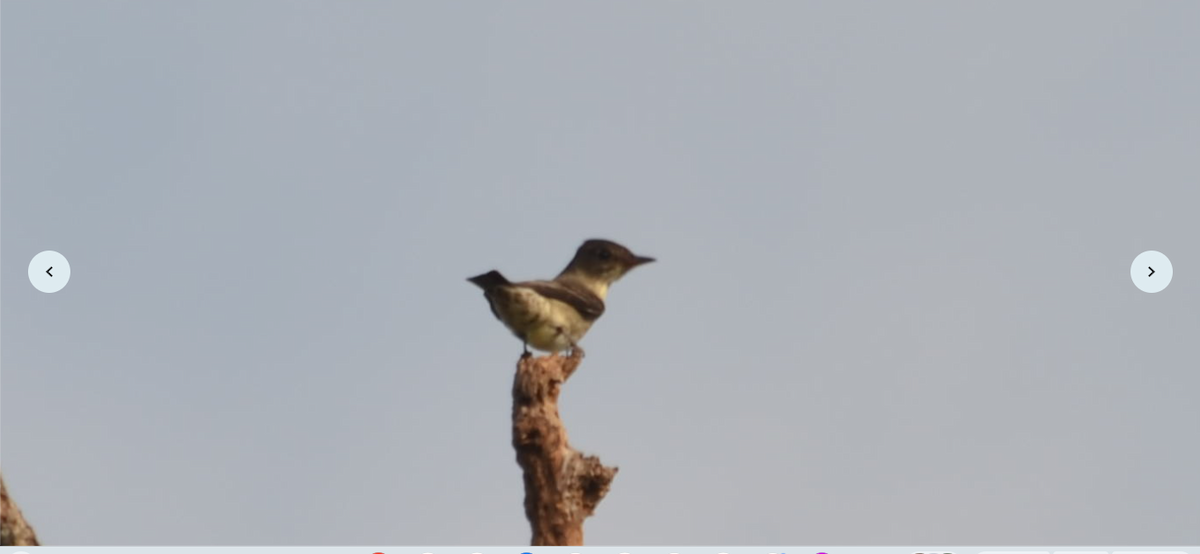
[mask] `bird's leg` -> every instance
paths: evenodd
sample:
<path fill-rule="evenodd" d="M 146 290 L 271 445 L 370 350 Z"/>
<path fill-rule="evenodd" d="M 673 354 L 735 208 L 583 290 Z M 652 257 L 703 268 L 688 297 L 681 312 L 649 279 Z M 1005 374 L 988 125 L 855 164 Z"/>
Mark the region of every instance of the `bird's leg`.
<path fill-rule="evenodd" d="M 566 339 L 570 347 L 570 356 L 582 358 L 584 355 L 583 349 L 572 339 L 567 335 L 562 327 L 557 327 L 557 333 Z"/>
<path fill-rule="evenodd" d="M 523 352 L 521 356 L 522 359 L 527 358 L 532 356 L 532 354 L 528 347 L 527 337 L 523 334 L 516 335 L 522 340 L 523 348 Z"/>

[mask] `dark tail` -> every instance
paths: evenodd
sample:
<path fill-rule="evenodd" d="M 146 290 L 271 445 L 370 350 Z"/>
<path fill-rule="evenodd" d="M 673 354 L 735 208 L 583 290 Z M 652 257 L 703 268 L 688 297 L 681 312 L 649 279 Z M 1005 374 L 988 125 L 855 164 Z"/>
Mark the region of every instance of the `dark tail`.
<path fill-rule="evenodd" d="M 493 270 L 484 274 L 469 278 L 468 280 L 481 288 L 485 290 L 496 286 L 505 285 L 510 283 L 502 274 L 495 270 Z"/>

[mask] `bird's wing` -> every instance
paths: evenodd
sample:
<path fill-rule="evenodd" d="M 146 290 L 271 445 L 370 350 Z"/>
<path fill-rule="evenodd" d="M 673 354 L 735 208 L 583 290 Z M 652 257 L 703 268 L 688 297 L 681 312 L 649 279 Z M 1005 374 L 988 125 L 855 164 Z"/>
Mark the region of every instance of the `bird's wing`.
<path fill-rule="evenodd" d="M 514 284 L 518 286 L 528 288 L 544 297 L 563 302 L 571 306 L 587 321 L 594 321 L 602 315 L 605 309 L 603 300 L 590 290 L 567 283 L 563 283 L 555 281 L 528 281 Z"/>

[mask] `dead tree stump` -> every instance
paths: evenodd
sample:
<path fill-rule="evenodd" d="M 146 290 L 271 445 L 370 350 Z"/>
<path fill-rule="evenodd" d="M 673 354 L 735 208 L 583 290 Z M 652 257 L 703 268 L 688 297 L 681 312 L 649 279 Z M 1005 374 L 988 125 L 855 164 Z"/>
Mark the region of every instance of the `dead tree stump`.
<path fill-rule="evenodd" d="M 532 546 L 570 546 L 583 545 L 583 520 L 594 513 L 596 507 L 607 493 L 617 471 L 616 467 L 605 467 L 596 456 L 585 456 L 571 447 L 568 442 L 567 432 L 558 412 L 558 399 L 562 386 L 582 362 L 582 353 L 577 351 L 568 356 L 555 355 L 521 358 L 518 363 L 513 388 L 513 442 L 518 463 L 523 470 L 525 494 L 525 511 L 532 528 Z"/>
<path fill-rule="evenodd" d="M 18 507 L 10 497 L 2 476 L 0 476 L 0 546 L 37 546 L 39 543 L 31 526 L 27 523 Z"/>

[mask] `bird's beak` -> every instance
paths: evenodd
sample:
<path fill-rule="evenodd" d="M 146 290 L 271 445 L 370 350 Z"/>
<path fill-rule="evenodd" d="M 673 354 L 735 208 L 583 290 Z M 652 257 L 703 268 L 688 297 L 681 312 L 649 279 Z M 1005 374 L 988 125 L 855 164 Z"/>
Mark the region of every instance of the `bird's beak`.
<path fill-rule="evenodd" d="M 648 263 L 656 261 L 655 258 L 642 256 L 635 256 L 633 265 L 634 267 Z"/>

